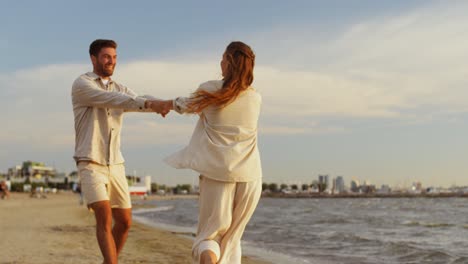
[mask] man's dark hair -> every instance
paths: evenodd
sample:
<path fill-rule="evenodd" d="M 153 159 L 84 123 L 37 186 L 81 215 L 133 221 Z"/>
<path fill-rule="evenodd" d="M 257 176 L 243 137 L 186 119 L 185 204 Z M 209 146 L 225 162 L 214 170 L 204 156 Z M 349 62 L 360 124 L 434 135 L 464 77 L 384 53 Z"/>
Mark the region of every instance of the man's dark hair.
<path fill-rule="evenodd" d="M 117 43 L 113 40 L 101 39 L 97 39 L 91 43 L 89 50 L 89 54 L 94 56 L 97 57 L 102 48 L 112 48 L 116 49 L 117 47 Z"/>

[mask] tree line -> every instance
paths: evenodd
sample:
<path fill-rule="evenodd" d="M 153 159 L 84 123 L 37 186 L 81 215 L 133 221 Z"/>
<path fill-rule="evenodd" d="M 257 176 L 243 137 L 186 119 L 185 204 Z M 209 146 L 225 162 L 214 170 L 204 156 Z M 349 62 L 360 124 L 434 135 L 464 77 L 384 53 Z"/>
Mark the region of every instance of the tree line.
<path fill-rule="evenodd" d="M 300 186 L 296 184 L 286 185 L 288 184 L 267 183 L 263 183 L 262 186 L 262 191 L 279 192 L 281 192 L 285 190 L 302 191 L 308 191 L 311 189 L 318 190 L 318 192 L 323 192 L 326 190 L 327 186 L 328 185 L 324 182 L 314 181 L 310 184 L 303 184 Z"/>

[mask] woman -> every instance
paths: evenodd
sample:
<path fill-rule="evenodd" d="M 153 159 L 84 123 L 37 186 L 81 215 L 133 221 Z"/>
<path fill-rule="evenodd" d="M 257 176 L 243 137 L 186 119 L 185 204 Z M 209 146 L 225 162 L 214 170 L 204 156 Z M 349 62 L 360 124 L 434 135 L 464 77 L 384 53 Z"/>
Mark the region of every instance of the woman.
<path fill-rule="evenodd" d="M 227 47 L 221 62 L 221 66 L 223 79 L 211 81 L 201 84 L 197 91 L 187 98 L 179 97 L 174 100 L 164 101 L 163 104 L 179 113 L 198 113 L 200 117 L 188 146 L 166 159 L 167 163 L 176 168 L 190 168 L 200 173 L 199 221 L 197 233 L 192 249 L 192 255 L 194 263 L 209 263 L 232 264 L 241 263 L 241 237 L 257 205 L 261 195 L 261 184 L 262 172 L 259 152 L 257 146 L 257 126 L 261 102 L 261 97 L 252 87 L 255 55 L 249 46 L 241 42 L 232 42 Z"/>

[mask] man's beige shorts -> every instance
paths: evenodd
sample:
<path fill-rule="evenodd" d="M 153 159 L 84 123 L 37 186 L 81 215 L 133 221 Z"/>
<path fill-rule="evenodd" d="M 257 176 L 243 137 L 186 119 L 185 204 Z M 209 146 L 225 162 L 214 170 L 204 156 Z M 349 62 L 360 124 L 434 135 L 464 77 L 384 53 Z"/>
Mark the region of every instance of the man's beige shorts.
<path fill-rule="evenodd" d="M 77 166 L 81 184 L 81 190 L 84 198 L 88 205 L 100 201 L 110 201 L 111 208 L 131 208 L 131 201 L 126 177 L 124 164 L 111 165 L 106 166 L 90 162 L 80 161 Z"/>

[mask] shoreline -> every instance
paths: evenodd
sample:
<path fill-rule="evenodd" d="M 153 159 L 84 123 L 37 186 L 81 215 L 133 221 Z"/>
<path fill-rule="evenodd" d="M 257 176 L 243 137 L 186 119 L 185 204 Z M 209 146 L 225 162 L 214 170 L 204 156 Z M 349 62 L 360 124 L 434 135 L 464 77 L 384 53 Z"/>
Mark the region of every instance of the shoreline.
<path fill-rule="evenodd" d="M 404 193 L 381 194 L 377 193 L 371 194 L 355 194 L 351 193 L 341 194 L 312 193 L 282 193 L 263 193 L 261 198 L 322 198 L 326 199 L 347 198 L 354 198 L 358 199 L 367 198 L 468 198 L 468 193 L 444 193 L 432 194 L 424 193 L 420 194 Z"/>
<path fill-rule="evenodd" d="M 60 192 L 56 194 L 46 194 L 44 198 L 31 198 L 29 193 L 17 193 L 13 192 L 8 200 L 0 200 L 0 225 L 2 237 L 0 244 L 2 250 L 1 263 L 29 264 L 62 263 L 102 263 L 102 259 L 95 235 L 95 225 L 94 214 L 87 210 L 86 206 L 79 205 L 79 196 L 70 192 Z M 132 225 L 127 242 L 119 258 L 119 263 L 140 264 L 154 263 L 158 264 L 169 263 L 180 264 L 191 263 L 191 247 L 192 241 L 188 238 L 175 233 L 143 224 L 136 221 Z M 269 263 L 252 257 L 243 257 L 243 263 L 250 264 L 264 264 Z"/>
<path fill-rule="evenodd" d="M 351 193 L 332 194 L 322 193 L 281 193 L 283 192 L 271 193 L 263 192 L 261 198 L 323 198 L 327 199 L 338 198 L 403 198 L 468 198 L 468 193 L 371 193 L 367 194 Z M 186 199 L 197 199 L 199 195 L 195 194 L 187 194 L 183 195 L 166 195 L 162 196 L 158 195 L 152 195 L 148 196 L 146 200 L 142 200 L 140 201 L 161 200 Z M 134 204 L 138 205 L 139 201 Z"/>

